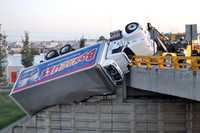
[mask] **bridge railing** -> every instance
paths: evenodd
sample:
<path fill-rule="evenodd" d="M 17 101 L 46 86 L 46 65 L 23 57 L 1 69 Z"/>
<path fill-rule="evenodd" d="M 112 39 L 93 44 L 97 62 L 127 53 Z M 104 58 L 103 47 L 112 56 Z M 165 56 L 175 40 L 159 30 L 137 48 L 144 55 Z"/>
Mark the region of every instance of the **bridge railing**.
<path fill-rule="evenodd" d="M 194 70 L 195 71 L 200 70 L 200 57 L 194 57 L 176 56 L 133 56 L 132 60 L 130 64 L 130 66 L 145 67 L 149 68 L 150 70 L 153 67 L 158 67 L 160 69 L 172 68 L 177 70 L 184 69 Z"/>

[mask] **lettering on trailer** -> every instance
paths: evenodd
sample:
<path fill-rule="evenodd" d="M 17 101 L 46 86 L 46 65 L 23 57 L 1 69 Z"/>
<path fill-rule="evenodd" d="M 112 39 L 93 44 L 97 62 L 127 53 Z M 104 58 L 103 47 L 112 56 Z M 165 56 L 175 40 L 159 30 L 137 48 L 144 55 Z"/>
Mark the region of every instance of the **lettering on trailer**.
<path fill-rule="evenodd" d="M 31 67 L 26 69 L 21 72 L 17 81 L 11 93 L 16 93 L 36 85 L 46 82 L 50 80 L 64 76 L 64 75 L 79 71 L 83 69 L 89 68 L 89 67 L 93 66 L 96 62 L 97 57 L 100 45 L 101 44 L 97 44 L 86 48 L 82 49 L 76 51 L 62 56 L 46 62 L 38 65 L 38 66 Z"/>

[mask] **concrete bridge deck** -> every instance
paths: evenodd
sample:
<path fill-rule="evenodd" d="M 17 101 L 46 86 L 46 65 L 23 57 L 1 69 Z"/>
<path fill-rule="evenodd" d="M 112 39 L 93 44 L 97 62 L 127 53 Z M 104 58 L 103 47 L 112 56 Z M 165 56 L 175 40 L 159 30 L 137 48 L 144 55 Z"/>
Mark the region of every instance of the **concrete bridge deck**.
<path fill-rule="evenodd" d="M 163 94 L 175 96 L 184 98 L 192 100 L 200 101 L 200 71 L 195 71 L 184 69 L 179 70 L 171 69 L 149 69 L 142 67 L 132 67 L 131 66 L 129 79 L 128 86 L 135 88 L 137 88 L 143 90 L 155 92 Z"/>

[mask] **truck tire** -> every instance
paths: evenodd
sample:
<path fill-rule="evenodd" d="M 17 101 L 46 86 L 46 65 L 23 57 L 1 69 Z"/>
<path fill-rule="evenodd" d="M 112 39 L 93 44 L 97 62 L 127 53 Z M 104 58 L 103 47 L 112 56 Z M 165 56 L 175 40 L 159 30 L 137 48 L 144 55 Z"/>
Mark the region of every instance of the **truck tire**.
<path fill-rule="evenodd" d="M 60 55 L 59 54 L 57 50 L 50 50 L 45 56 L 45 60 L 48 60 L 56 57 Z"/>
<path fill-rule="evenodd" d="M 139 24 L 135 22 L 133 22 L 128 24 L 127 24 L 125 28 L 125 31 L 129 34 L 135 31 L 139 26 Z"/>
<path fill-rule="evenodd" d="M 74 50 L 70 44 L 67 44 L 61 48 L 59 52 L 61 56 L 62 55 L 65 54 Z"/>

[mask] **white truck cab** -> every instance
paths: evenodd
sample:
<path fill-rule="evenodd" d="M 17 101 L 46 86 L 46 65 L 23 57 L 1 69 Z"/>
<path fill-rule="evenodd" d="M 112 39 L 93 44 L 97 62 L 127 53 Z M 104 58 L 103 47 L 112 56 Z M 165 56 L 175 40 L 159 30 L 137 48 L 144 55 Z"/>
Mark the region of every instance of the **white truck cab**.
<path fill-rule="evenodd" d="M 127 24 L 124 31 L 119 30 L 117 31 L 111 32 L 111 37 L 109 45 L 109 50 L 108 54 L 111 55 L 112 53 L 123 52 L 127 53 L 126 49 L 128 49 L 133 53 L 131 54 L 138 55 L 147 56 L 154 55 L 157 51 L 157 45 L 155 41 L 151 39 L 151 37 L 149 31 L 142 27 L 139 23 L 134 22 L 132 23 Z"/>
<path fill-rule="evenodd" d="M 157 52 L 157 45 L 155 41 L 151 39 L 150 33 L 142 27 L 139 23 L 133 22 L 134 23 L 130 23 L 125 27 L 124 31 L 118 30 L 110 33 L 110 40 L 108 44 L 109 46 L 108 45 L 107 59 L 109 60 L 113 60 L 116 62 L 123 72 L 123 73 L 127 73 L 128 71 L 128 67 L 126 66 L 130 63 L 132 56 L 136 55 L 141 56 L 151 56 L 156 54 Z"/>

